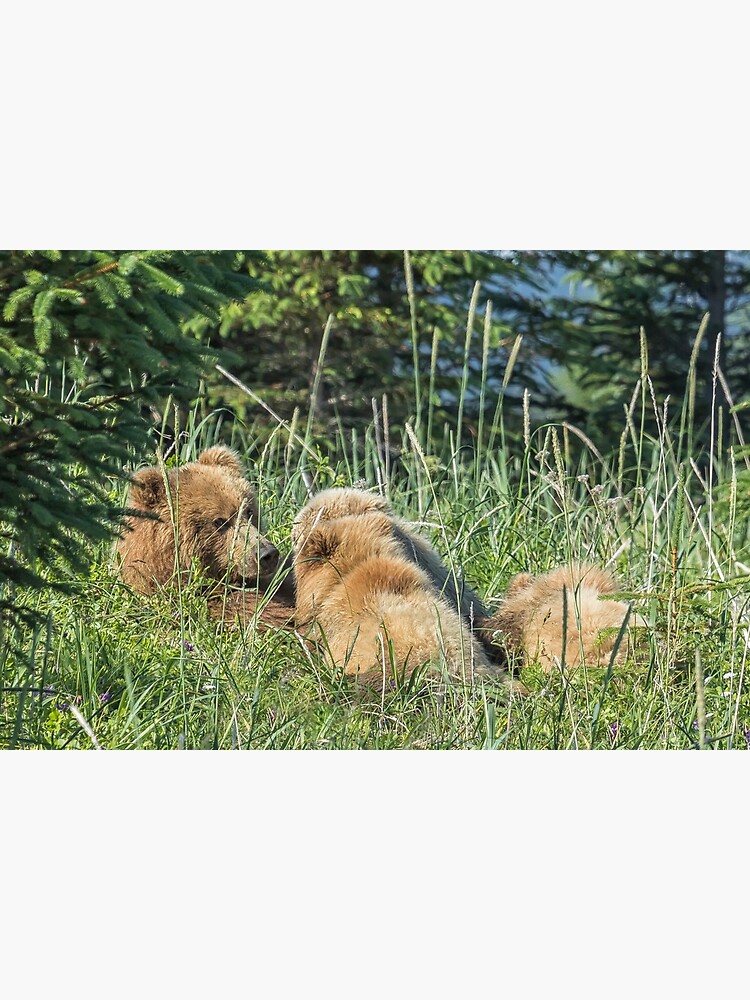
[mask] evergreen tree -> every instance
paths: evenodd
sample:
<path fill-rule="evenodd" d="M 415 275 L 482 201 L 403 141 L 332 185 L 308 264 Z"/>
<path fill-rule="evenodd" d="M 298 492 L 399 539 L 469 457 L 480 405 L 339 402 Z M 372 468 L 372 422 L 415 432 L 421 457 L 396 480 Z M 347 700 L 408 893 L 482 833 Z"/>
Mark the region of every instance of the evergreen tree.
<path fill-rule="evenodd" d="M 670 395 L 672 414 L 678 413 L 685 393 L 692 349 L 705 312 L 711 316 L 696 357 L 696 423 L 706 422 L 711 408 L 712 377 L 717 333 L 722 332 L 719 364 L 731 383 L 741 392 L 745 385 L 741 374 L 748 371 L 747 307 L 750 302 L 750 253 L 720 251 L 589 251 L 561 252 L 554 255 L 558 265 L 569 269 L 576 295 L 557 297 L 555 304 L 560 320 L 560 334 L 550 354 L 561 368 L 554 380 L 561 406 L 603 445 L 612 428 L 622 428 L 623 406 L 627 404 L 640 372 L 640 329 L 644 328 L 648 350 L 649 372 L 659 401 Z"/>
<path fill-rule="evenodd" d="M 199 315 L 207 322 L 218 323 L 222 309 L 232 298 L 243 298 L 252 286 L 242 254 L 226 251 L 2 251 L 0 255 L 0 497 L 0 612 L 18 610 L 14 587 L 64 586 L 62 571 L 82 571 L 88 563 L 80 535 L 99 541 L 112 533 L 116 515 L 106 493 L 107 477 L 123 477 L 123 465 L 144 450 L 151 427 L 143 407 L 162 405 L 166 396 L 185 403 L 196 396 L 208 353 L 199 341 L 184 332 L 184 324 Z"/>

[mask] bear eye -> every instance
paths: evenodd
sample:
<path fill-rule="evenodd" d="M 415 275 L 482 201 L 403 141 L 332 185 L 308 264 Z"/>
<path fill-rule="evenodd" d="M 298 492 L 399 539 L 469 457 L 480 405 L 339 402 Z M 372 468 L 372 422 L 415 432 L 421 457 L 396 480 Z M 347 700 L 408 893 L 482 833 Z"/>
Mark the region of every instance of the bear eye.
<path fill-rule="evenodd" d="M 213 521 L 213 524 L 216 530 L 221 532 L 225 531 L 230 527 L 231 521 L 223 518 L 218 518 Z"/>

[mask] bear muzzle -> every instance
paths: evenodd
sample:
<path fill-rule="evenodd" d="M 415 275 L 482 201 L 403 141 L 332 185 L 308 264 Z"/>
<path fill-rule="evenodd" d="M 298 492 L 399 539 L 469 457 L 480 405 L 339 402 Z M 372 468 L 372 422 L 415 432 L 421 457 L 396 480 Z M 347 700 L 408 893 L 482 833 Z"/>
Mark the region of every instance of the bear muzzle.
<path fill-rule="evenodd" d="M 244 545 L 234 546 L 229 554 L 229 571 L 221 571 L 221 558 L 215 571 L 209 570 L 210 574 L 220 578 L 225 578 L 234 585 L 255 586 L 259 583 L 266 584 L 275 574 L 279 564 L 279 552 L 272 543 L 256 534 L 253 540 L 247 539 Z"/>
<path fill-rule="evenodd" d="M 273 576 L 278 567 L 279 561 L 279 552 L 273 544 L 263 538 L 259 544 L 258 555 L 258 574 L 261 579 L 268 579 Z"/>

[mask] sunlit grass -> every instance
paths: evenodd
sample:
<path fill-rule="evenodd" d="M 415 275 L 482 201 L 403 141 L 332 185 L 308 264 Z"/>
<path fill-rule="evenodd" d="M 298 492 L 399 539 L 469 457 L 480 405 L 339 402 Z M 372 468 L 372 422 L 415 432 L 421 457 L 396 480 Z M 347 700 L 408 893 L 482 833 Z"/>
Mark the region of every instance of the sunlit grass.
<path fill-rule="evenodd" d="M 736 437 L 718 375 L 711 448 L 701 455 L 693 451 L 692 396 L 674 421 L 651 391 L 644 349 L 642 376 L 610 454 L 604 456 L 576 428 L 565 425 L 533 426 L 528 417 L 519 440 L 504 433 L 502 398 L 492 400 L 483 376 L 480 389 L 487 410 L 474 440 L 463 426 L 465 372 L 455 422 L 430 440 L 435 415 L 426 377 L 416 387 L 423 412 L 398 434 L 388 423 L 387 400 L 374 401 L 372 424 L 361 434 L 340 426 L 334 448 L 324 448 L 314 439 L 312 414 L 297 415 L 291 424 L 277 424 L 260 449 L 252 427 L 232 426 L 231 444 L 252 459 L 251 468 L 269 538 L 286 553 L 292 519 L 312 491 L 335 485 L 364 485 L 385 491 L 398 514 L 418 523 L 449 565 L 489 601 L 500 598 L 511 577 L 519 571 L 539 573 L 574 558 L 591 560 L 616 572 L 625 594 L 645 622 L 624 665 L 547 675 L 534 663 L 519 666 L 528 697 L 509 697 L 501 683 L 483 682 L 472 688 L 436 684 L 421 679 L 365 697 L 308 650 L 295 634 L 219 626 L 208 618 L 197 579 L 178 595 L 135 596 L 115 578 L 106 548 L 98 551 L 94 570 L 72 597 L 46 592 L 31 597 L 44 622 L 2 649 L 1 741 L 4 746 L 53 748 L 384 749 L 632 749 L 745 748 L 750 740 L 750 703 L 747 692 L 749 579 L 748 524 L 741 504 L 749 482 L 745 455 Z M 189 420 L 179 437 L 178 458 L 185 462 L 221 437 L 223 416 Z M 659 430 L 651 437 L 645 430 L 652 419 Z M 325 337 L 318 364 L 325 361 Z M 258 421 L 274 421 L 259 411 Z"/>

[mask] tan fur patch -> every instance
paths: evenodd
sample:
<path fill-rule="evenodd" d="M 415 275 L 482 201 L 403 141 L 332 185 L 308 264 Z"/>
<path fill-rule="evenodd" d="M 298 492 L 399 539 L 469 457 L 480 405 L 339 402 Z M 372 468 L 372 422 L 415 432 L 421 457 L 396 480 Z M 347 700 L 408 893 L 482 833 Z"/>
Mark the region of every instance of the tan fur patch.
<path fill-rule="evenodd" d="M 292 534 L 293 542 L 310 530 L 312 525 L 349 516 L 359 516 L 375 513 L 385 514 L 390 519 L 393 538 L 405 559 L 414 564 L 429 576 L 432 585 L 454 607 L 458 608 L 466 620 L 478 620 L 488 613 L 478 596 L 459 575 L 455 576 L 444 564 L 432 545 L 418 532 L 413 524 L 396 516 L 385 498 L 375 494 L 351 488 L 331 488 L 321 492 L 311 499 L 296 519 Z"/>
<path fill-rule="evenodd" d="M 297 599 L 296 609 L 298 626 L 346 673 L 371 681 L 392 675 L 393 669 L 406 676 L 425 663 L 435 673 L 444 668 L 449 675 L 468 678 L 494 670 L 453 605 L 435 587 L 428 573 L 405 555 L 389 507 L 382 498 L 352 490 L 325 491 L 314 498 L 298 516 L 293 529 Z"/>
<path fill-rule="evenodd" d="M 624 602 L 600 599 L 617 591 L 617 583 L 605 570 L 586 563 L 574 563 L 553 570 L 539 577 L 521 573 L 511 580 L 507 592 L 496 613 L 488 619 L 487 627 L 496 629 L 507 640 L 509 647 L 521 650 L 528 660 L 540 663 L 548 673 L 556 663 L 564 662 L 567 667 L 575 667 L 584 662 L 588 665 L 604 665 L 608 663 L 629 606 Z M 626 644 L 624 640 L 617 655 L 624 655 Z"/>

